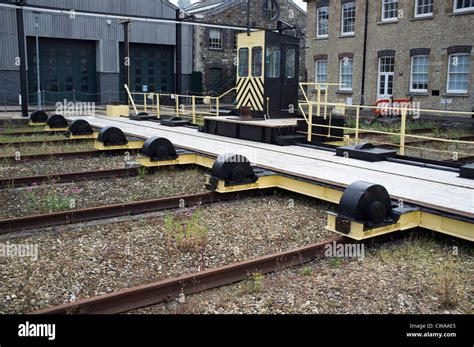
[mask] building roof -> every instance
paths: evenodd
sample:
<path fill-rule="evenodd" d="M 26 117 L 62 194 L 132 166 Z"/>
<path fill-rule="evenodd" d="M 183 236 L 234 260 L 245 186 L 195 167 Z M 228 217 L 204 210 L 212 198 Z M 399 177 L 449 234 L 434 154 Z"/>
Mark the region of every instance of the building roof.
<path fill-rule="evenodd" d="M 210 15 L 214 14 L 219 13 L 234 5 L 240 4 L 242 3 L 246 3 L 246 0 L 202 0 L 191 5 L 185 8 L 185 11 L 191 14 Z M 303 14 L 306 15 L 306 11 L 299 6 L 292 0 L 286 0 L 287 2 Z"/>

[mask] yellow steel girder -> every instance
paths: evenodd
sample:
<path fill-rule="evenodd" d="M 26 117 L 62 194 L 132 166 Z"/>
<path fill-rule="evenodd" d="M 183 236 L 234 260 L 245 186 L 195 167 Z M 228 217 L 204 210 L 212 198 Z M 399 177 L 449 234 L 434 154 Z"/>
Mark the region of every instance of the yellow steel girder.
<path fill-rule="evenodd" d="M 97 139 L 98 137 L 98 132 L 94 132 L 93 134 L 87 135 L 74 135 L 70 134 L 66 136 L 70 139 Z"/>
<path fill-rule="evenodd" d="M 94 144 L 94 148 L 98 150 L 106 151 L 106 150 L 127 149 L 139 149 L 143 148 L 144 140 L 130 140 L 126 145 L 122 145 L 106 146 L 101 142 L 99 141 L 95 141 Z"/>
<path fill-rule="evenodd" d="M 213 162 L 214 164 L 214 159 L 194 153 L 187 153 L 185 154 L 180 154 L 176 160 L 170 160 L 158 161 L 152 160 L 148 157 L 142 156 L 137 157 L 136 162 L 141 165 L 147 167 L 171 166 L 172 165 L 189 165 L 193 164 L 201 166 L 208 168 L 212 168 Z"/>
<path fill-rule="evenodd" d="M 28 124 L 30 126 L 41 126 L 45 127 L 47 124 L 46 122 L 42 122 L 40 123 L 36 122 L 36 123 L 31 121 L 31 119 Z"/>
<path fill-rule="evenodd" d="M 67 128 L 50 128 L 47 124 L 44 129 L 45 131 L 56 132 L 64 132 L 70 130 L 66 127 Z"/>
<path fill-rule="evenodd" d="M 395 223 L 371 229 L 365 229 L 364 224 L 356 221 L 350 221 L 350 231 L 348 234 L 340 232 L 336 230 L 336 220 L 337 214 L 328 211 L 328 220 L 326 229 L 356 240 L 361 240 L 371 238 L 380 235 L 402 230 L 406 230 L 421 227 L 453 236 L 471 241 L 474 241 L 474 224 L 446 216 L 439 215 L 419 210 L 414 210 L 400 215 L 399 220 Z M 226 185 L 225 180 L 218 180 L 214 190 L 220 193 L 236 192 L 255 189 L 278 188 L 337 204 L 339 204 L 344 190 L 277 174 L 271 175 L 260 176 L 255 183 L 240 184 L 234 185 Z M 215 160 L 209 157 L 201 155 L 197 153 L 180 154 L 176 160 L 160 161 L 152 161 L 147 157 L 141 157 L 137 158 L 137 162 L 141 165 L 149 167 L 152 166 L 185 165 L 194 164 L 208 168 L 212 168 Z M 211 183 L 209 176 L 207 184 Z"/>

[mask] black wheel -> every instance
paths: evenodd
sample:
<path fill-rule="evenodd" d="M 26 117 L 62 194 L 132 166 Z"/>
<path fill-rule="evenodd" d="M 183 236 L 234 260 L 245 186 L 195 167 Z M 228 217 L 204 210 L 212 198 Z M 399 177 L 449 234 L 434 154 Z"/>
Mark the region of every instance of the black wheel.
<path fill-rule="evenodd" d="M 357 181 L 348 186 L 344 192 L 341 198 L 338 209 L 338 215 L 345 218 L 374 225 L 379 225 L 390 219 L 392 210 L 390 197 L 387 191 L 383 186 L 363 181 Z"/>
<path fill-rule="evenodd" d="M 33 123 L 46 123 L 48 120 L 48 116 L 46 112 L 41 110 L 37 110 L 39 111 L 34 111 L 30 116 L 30 121 Z"/>
<path fill-rule="evenodd" d="M 93 130 L 90 124 L 86 121 L 82 119 L 78 119 L 80 120 L 76 120 L 71 123 L 68 129 L 72 136 L 73 135 L 91 135 L 93 134 Z"/>
<path fill-rule="evenodd" d="M 147 156 L 154 160 L 162 161 L 163 160 L 175 160 L 178 156 L 176 151 L 172 143 L 168 139 L 161 137 L 153 137 L 148 139 L 147 139 L 142 147 L 141 152 L 142 154 Z"/>
<path fill-rule="evenodd" d="M 100 130 L 98 138 L 98 141 L 102 142 L 103 144 L 107 146 L 125 145 L 129 142 L 128 141 L 125 135 L 122 130 L 116 127 L 105 127 Z"/>
<path fill-rule="evenodd" d="M 59 114 L 55 114 L 51 116 L 50 116 L 47 121 L 47 125 L 51 128 L 57 128 L 55 129 L 62 128 L 66 128 L 68 127 L 68 123 L 64 116 Z"/>

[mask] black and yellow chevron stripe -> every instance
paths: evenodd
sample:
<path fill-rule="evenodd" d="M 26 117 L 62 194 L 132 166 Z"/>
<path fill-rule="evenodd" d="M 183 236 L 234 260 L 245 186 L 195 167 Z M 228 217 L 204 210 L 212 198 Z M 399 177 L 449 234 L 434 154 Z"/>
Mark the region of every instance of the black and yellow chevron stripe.
<path fill-rule="evenodd" d="M 264 89 L 263 82 L 262 78 L 245 77 L 247 78 L 239 78 L 237 82 L 237 108 L 240 108 L 242 106 L 250 106 L 252 110 L 257 111 L 264 111 Z"/>

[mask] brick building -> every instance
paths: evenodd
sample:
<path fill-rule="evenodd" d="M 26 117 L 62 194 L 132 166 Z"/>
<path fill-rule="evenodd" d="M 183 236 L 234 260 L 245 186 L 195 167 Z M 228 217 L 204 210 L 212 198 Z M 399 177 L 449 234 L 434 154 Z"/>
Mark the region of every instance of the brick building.
<path fill-rule="evenodd" d="M 470 111 L 474 108 L 474 57 L 472 50 L 474 39 L 472 22 L 474 18 L 474 0 L 308 0 L 307 5 L 307 45 L 306 58 L 309 81 L 343 83 L 339 88 L 331 87 L 328 99 L 356 103 L 374 104 L 377 100 L 390 98 L 401 99 L 413 98 L 424 109 L 442 109 Z"/>
<path fill-rule="evenodd" d="M 236 34 L 243 31 L 236 30 L 205 27 L 195 27 L 194 34 L 194 70 L 202 73 L 202 83 L 204 91 L 213 93 L 215 95 L 221 94 L 235 85 L 235 78 L 236 68 L 234 63 L 237 56 L 237 47 Z M 276 29 L 277 21 L 281 20 L 291 25 L 299 27 L 304 35 L 306 23 L 306 12 L 291 0 L 251 0 L 250 23 L 252 27 Z M 225 0 L 221 1 L 211 0 L 206 0 L 188 6 L 185 10 L 194 16 L 196 20 L 210 23 L 242 26 L 246 26 L 247 20 L 247 0 Z M 300 75 L 305 79 L 305 71 L 304 54 L 302 54 L 300 64 Z M 304 46 L 304 38 L 300 44 Z M 291 31 L 286 33 L 292 35 Z"/>

